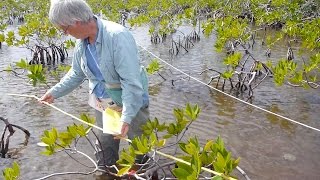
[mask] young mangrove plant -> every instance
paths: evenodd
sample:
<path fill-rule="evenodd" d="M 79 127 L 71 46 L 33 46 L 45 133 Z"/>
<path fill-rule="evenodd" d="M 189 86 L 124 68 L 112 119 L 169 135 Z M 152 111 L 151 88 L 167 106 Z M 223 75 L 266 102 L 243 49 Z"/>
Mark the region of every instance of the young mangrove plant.
<path fill-rule="evenodd" d="M 214 178 L 229 179 L 232 171 L 238 166 L 240 158 L 236 159 L 231 158 L 231 153 L 227 151 L 221 138 L 219 137 L 215 140 L 208 140 L 202 148 L 201 144 L 196 137 L 191 137 L 186 143 L 182 140 L 191 124 L 196 120 L 200 112 L 199 106 L 187 104 L 185 108 L 175 108 L 173 112 L 175 120 L 171 123 L 168 124 L 164 123 L 161 124 L 157 118 L 148 121 L 146 125 L 143 125 L 144 135 L 133 140 L 129 147 L 121 152 L 119 161 L 117 162 L 121 168 L 116 175 L 136 176 L 148 179 L 150 179 L 153 174 L 159 174 L 160 179 L 169 179 L 173 178 L 184 179 Z M 146 160 L 141 164 L 137 164 L 134 159 L 139 155 L 143 155 Z M 165 149 L 176 148 L 172 155 L 163 153 Z M 171 138 L 175 139 L 172 141 L 167 139 Z M 166 157 L 166 160 L 163 160 L 162 156 Z M 167 145 L 166 142 L 173 142 Z M 138 169 L 132 170 L 138 166 Z"/>
<path fill-rule="evenodd" d="M 65 152 L 72 158 L 72 154 L 78 153 L 88 157 L 95 166 L 92 171 L 85 173 L 78 173 L 87 175 L 99 171 L 118 177 L 125 178 L 148 178 L 159 176 L 163 179 L 173 178 L 184 179 L 197 179 L 201 177 L 211 178 L 234 179 L 230 176 L 239 163 L 239 159 L 232 159 L 231 152 L 227 151 L 221 138 L 219 137 L 215 140 L 208 140 L 202 148 L 196 137 L 191 137 L 186 143 L 182 140 L 191 124 L 198 118 L 200 111 L 199 106 L 187 104 L 185 108 L 175 108 L 173 112 L 175 119 L 172 123 L 159 123 L 159 119 L 150 120 L 142 127 L 144 131 L 143 135 L 132 140 L 129 146 L 120 153 L 120 158 L 115 165 L 105 167 L 106 169 L 99 167 L 91 158 L 80 151 L 76 144 L 81 137 L 87 140 L 93 151 L 95 150 L 94 141 L 90 139 L 88 133 L 93 133 L 94 137 L 97 137 L 90 124 L 94 124 L 95 120 L 87 115 L 82 114 L 81 119 L 89 124 L 85 125 L 81 124 L 68 125 L 66 131 L 58 131 L 55 127 L 50 130 L 46 130 L 41 138 L 40 146 L 44 146 L 45 150 L 41 154 L 48 155 L 52 155 L 58 152 Z M 174 154 L 168 154 L 164 151 L 171 148 L 176 148 Z M 46 178 L 65 174 L 63 172 L 46 176 Z M 168 167 L 171 171 L 165 171 Z M 138 162 L 136 157 L 140 157 Z M 166 144 L 169 140 L 170 144 Z M 177 150 L 179 147 L 180 151 Z"/>

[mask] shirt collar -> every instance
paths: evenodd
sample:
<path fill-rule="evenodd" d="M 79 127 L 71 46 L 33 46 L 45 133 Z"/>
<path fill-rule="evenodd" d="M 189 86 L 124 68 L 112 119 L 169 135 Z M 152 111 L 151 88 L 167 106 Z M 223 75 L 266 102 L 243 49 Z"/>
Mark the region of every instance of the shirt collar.
<path fill-rule="evenodd" d="M 102 42 L 102 38 L 101 40 L 102 37 L 102 33 L 103 29 L 102 27 L 102 23 L 100 19 L 101 18 L 99 18 L 96 16 L 93 17 L 97 20 L 96 21 L 98 30 L 96 40 L 95 42 L 97 43 L 101 43 Z"/>

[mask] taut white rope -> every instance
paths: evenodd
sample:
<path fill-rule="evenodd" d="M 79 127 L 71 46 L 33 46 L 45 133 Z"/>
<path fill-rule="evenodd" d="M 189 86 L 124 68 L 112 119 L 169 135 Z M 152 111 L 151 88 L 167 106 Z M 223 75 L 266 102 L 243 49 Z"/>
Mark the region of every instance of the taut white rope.
<path fill-rule="evenodd" d="M 137 43 L 142 49 L 149 53 L 153 56 L 161 61 L 172 68 L 181 73 L 198 82 L 208 87 L 221 93 L 225 95 L 241 102 L 248 105 L 263 111 L 274 115 L 284 119 L 291 122 L 302 126 L 316 131 L 320 132 L 320 129 L 310 126 L 283 116 L 270 111 L 262 108 L 258 106 L 251 104 L 245 101 L 235 97 L 222 91 L 207 84 L 196 78 L 192 76 L 191 76 L 183 71 L 170 64 L 153 53 L 148 50 L 144 47 L 138 43 Z"/>
<path fill-rule="evenodd" d="M 45 104 L 61 112 L 62 113 L 67 115 L 83 123 L 93 127 L 102 131 L 103 131 L 103 129 L 95 125 L 82 120 L 82 119 L 79 118 L 62 110 L 53 105 L 46 102 L 42 102 Z M 40 98 L 36 97 L 38 96 L 32 95 L 17 94 L 11 93 L 6 94 L 12 96 L 16 96 L 25 97 L 34 98 L 38 100 L 40 100 Z"/>

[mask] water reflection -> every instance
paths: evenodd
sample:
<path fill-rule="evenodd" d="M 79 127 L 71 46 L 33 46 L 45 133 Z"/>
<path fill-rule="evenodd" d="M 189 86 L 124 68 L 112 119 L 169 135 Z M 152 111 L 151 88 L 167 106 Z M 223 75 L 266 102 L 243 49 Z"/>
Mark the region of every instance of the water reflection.
<path fill-rule="evenodd" d="M 235 106 L 235 102 L 234 100 L 230 98 L 226 98 L 226 96 L 213 90 L 210 90 L 210 94 L 213 100 L 214 105 L 217 109 L 217 115 L 220 116 L 227 116 L 229 120 L 229 118 L 234 119 L 235 117 L 236 111 Z"/>
<path fill-rule="evenodd" d="M 154 96 L 158 95 L 161 89 L 161 84 L 156 84 L 158 85 L 155 85 L 149 88 L 149 95 Z"/>
<path fill-rule="evenodd" d="M 290 134 L 293 134 L 295 131 L 296 126 L 290 122 L 279 117 L 271 114 L 266 113 L 266 117 L 270 122 L 272 125 L 276 125 L 280 126 L 281 129 L 284 130 Z M 284 114 L 284 112 L 283 111 L 279 109 L 278 105 L 274 104 L 272 104 L 268 110 L 277 114 Z"/>

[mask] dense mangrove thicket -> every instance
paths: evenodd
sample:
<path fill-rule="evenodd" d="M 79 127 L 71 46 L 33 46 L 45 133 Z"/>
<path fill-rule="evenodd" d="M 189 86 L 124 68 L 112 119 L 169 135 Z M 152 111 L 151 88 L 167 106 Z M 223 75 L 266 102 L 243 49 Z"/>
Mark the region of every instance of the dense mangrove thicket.
<path fill-rule="evenodd" d="M 251 83 L 250 79 L 260 73 L 265 75 L 255 84 L 259 84 L 262 79 L 272 73 L 276 84 L 280 85 L 288 81 L 291 85 L 315 88 L 319 88 L 319 81 L 317 76 L 319 73 L 319 65 L 320 31 L 318 26 L 320 22 L 320 2 L 311 0 L 307 1 L 303 0 L 248 0 L 244 1 L 236 0 L 190 0 L 172 1 L 168 0 L 158 1 L 145 1 L 141 0 L 123 1 L 120 3 L 117 1 L 98 1 L 90 0 L 97 13 L 101 13 L 113 20 L 126 19 L 130 26 L 137 26 L 147 23 L 150 27 L 151 41 L 156 43 L 165 39 L 170 34 L 175 32 L 176 28 L 182 25 L 188 25 L 193 26 L 196 33 L 204 33 L 207 37 L 213 34 L 218 37 L 216 43 L 214 44 L 216 51 L 228 54 L 223 61 L 229 68 L 224 72 L 220 72 L 214 78 L 222 78 L 230 81 L 232 87 L 233 86 L 230 78 L 234 77 L 238 87 L 245 86 L 250 90 L 254 89 Z M 285 42 L 288 49 L 287 56 L 282 58 L 275 62 L 268 61 L 263 62 L 252 55 L 256 41 L 256 35 L 263 35 L 262 44 L 265 48 L 265 52 L 260 52 L 270 58 L 273 46 L 279 42 Z M 276 30 L 276 33 L 270 33 L 270 30 Z M 175 41 L 172 46 L 177 47 Z M 187 47 L 179 45 L 181 49 Z M 248 82 L 244 85 L 242 82 Z M 102 9 L 99 7 L 106 7 Z M 170 50 L 175 49 L 171 47 Z"/>
<path fill-rule="evenodd" d="M 106 1 L 88 0 L 95 13 L 111 20 L 119 22 L 124 25 L 129 24 L 130 27 L 148 24 L 152 43 L 158 43 L 166 39 L 168 35 L 176 32 L 177 27 L 184 25 L 194 26 L 194 31 L 184 37 L 184 43 L 172 39 L 172 45 L 169 49 L 171 54 L 177 54 L 181 48 L 186 50 L 193 44 L 191 40 L 199 40 L 199 33 L 204 33 L 207 37 L 213 34 L 218 37 L 215 46 L 216 51 L 227 53 L 224 62 L 228 68 L 223 72 L 216 70 L 218 74 L 212 78 L 222 78 L 224 83 L 228 80 L 233 88 L 232 81 L 239 88 L 249 89 L 249 94 L 252 94 L 252 90 L 266 76 L 273 75 L 275 83 L 280 85 L 288 81 L 291 85 L 315 88 L 319 87 L 318 79 L 319 67 L 320 30 L 318 26 L 320 22 L 320 5 L 318 1 L 293 0 L 289 1 L 283 0 L 249 0 L 245 1 L 235 0 L 201 0 L 175 1 L 165 0 L 161 1 L 155 0 Z M 48 20 L 47 16 L 49 1 L 36 1 L 24 0 L 10 1 L 1 1 L 2 13 L 0 17 L 0 42 L 4 43 L 9 46 L 23 46 L 30 49 L 33 53 L 33 57 L 29 63 L 57 64 L 58 59 L 62 61 L 67 57 L 63 44 L 70 48 L 75 43 L 70 40 L 60 41 L 62 33 L 52 26 Z M 272 56 L 272 47 L 279 42 L 285 42 L 288 49 L 287 56 L 282 58 L 275 62 L 268 61 L 264 62 L 252 55 L 256 41 L 257 34 L 263 35 L 262 44 L 265 48 L 265 52 L 260 52 L 268 57 Z M 13 22 L 19 23 L 18 31 L 6 30 Z M 254 86 L 250 80 L 260 74 L 264 75 Z M 268 33 L 273 29 L 277 29 L 276 33 Z"/>

